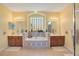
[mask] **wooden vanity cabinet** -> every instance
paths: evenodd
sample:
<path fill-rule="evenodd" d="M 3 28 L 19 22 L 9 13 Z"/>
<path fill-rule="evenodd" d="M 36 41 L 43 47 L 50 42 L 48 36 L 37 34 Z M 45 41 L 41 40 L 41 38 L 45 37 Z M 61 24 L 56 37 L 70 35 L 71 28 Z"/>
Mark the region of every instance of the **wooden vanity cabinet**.
<path fill-rule="evenodd" d="M 8 36 L 8 44 L 9 46 L 22 47 L 22 36 Z"/>
<path fill-rule="evenodd" d="M 64 46 L 65 36 L 50 36 L 50 47 L 57 46 Z"/>

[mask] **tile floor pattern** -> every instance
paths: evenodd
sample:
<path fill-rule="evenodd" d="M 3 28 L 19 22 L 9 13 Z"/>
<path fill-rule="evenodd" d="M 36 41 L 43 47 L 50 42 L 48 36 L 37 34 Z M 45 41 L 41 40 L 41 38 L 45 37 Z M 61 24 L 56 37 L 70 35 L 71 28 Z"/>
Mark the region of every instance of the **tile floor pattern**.
<path fill-rule="evenodd" d="M 54 48 L 49 48 L 43 49 L 45 48 L 41 49 L 33 49 L 35 48 L 31 49 L 30 48 L 26 49 L 28 48 L 24 49 L 26 48 L 21 48 L 17 51 L 10 51 L 6 50 L 0 51 L 0 56 L 73 56 L 73 53 L 71 52 L 67 49 L 63 47 L 52 47 Z"/>

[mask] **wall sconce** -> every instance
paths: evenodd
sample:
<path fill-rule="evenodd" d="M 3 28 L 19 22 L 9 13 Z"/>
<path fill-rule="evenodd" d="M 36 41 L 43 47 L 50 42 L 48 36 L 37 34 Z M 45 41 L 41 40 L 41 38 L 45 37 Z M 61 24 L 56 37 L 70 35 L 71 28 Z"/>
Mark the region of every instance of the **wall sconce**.
<path fill-rule="evenodd" d="M 51 24 L 53 22 L 49 21 L 48 20 L 48 24 Z"/>
<path fill-rule="evenodd" d="M 10 14 L 8 22 L 13 22 L 12 16 Z"/>
<path fill-rule="evenodd" d="M 16 17 L 15 20 L 18 21 L 24 21 L 24 17 L 18 16 L 20 17 Z"/>
<path fill-rule="evenodd" d="M 51 15 L 50 19 L 58 19 L 58 17 L 52 16 Z"/>

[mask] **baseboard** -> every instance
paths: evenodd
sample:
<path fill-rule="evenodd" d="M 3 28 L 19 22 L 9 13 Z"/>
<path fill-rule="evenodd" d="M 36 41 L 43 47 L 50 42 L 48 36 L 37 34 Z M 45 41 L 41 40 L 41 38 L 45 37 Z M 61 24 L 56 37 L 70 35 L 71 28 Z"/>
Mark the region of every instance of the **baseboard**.
<path fill-rule="evenodd" d="M 0 51 L 2 51 L 6 49 L 7 48 L 9 47 L 4 47 L 6 48 L 0 48 Z"/>
<path fill-rule="evenodd" d="M 6 48 L 0 48 L 0 51 L 4 50 Z"/>
<path fill-rule="evenodd" d="M 70 51 L 72 53 L 73 53 L 73 49 L 69 48 L 65 46 L 64 47 Z"/>

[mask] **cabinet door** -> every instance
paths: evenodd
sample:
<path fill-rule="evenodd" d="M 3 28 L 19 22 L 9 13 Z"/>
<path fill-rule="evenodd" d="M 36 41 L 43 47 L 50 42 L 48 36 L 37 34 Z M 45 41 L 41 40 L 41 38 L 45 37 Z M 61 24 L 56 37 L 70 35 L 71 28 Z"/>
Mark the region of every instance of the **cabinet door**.
<path fill-rule="evenodd" d="M 16 46 L 22 46 L 22 37 L 17 37 L 15 43 L 16 41 Z"/>
<path fill-rule="evenodd" d="M 64 46 L 64 41 L 65 37 L 63 36 L 51 36 L 50 39 L 50 44 L 51 48 L 53 46 Z"/>
<path fill-rule="evenodd" d="M 15 39 L 13 37 L 9 37 L 8 40 L 8 45 L 11 46 L 15 46 Z"/>
<path fill-rule="evenodd" d="M 58 46 L 58 40 L 57 39 L 53 39 L 52 44 L 54 46 Z"/>
<path fill-rule="evenodd" d="M 58 40 L 58 45 L 60 46 L 64 46 L 64 37 L 61 36 Z"/>
<path fill-rule="evenodd" d="M 51 36 L 50 40 L 50 44 L 51 48 L 52 46 L 56 46 L 57 42 L 55 38 L 52 36 Z"/>

